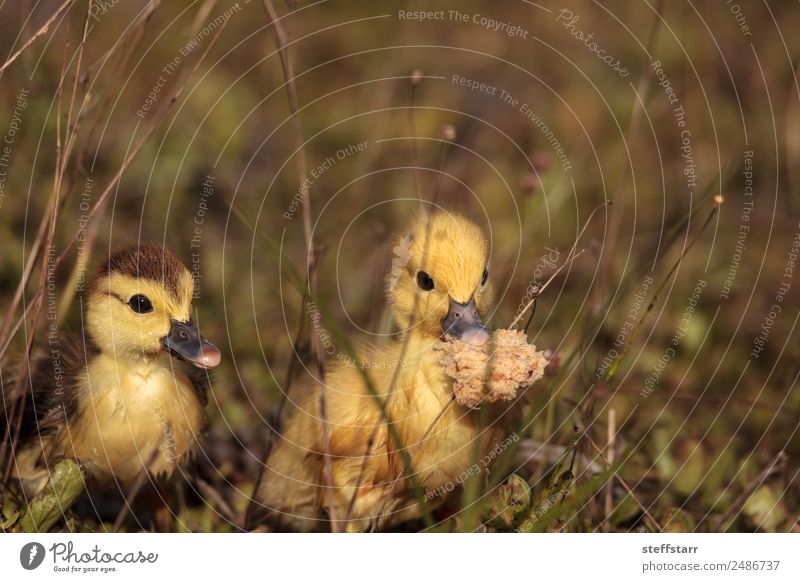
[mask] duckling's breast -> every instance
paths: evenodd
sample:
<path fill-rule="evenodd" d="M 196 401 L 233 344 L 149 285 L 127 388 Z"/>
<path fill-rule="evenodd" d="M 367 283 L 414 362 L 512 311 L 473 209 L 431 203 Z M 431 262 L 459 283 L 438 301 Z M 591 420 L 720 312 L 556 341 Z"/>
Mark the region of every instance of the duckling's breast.
<path fill-rule="evenodd" d="M 488 451 L 492 451 L 505 435 L 505 423 L 488 407 L 484 410 L 474 410 L 466 408 L 452 401 L 453 395 L 451 381 L 443 372 L 438 353 L 431 349 L 423 353 L 406 382 L 405 398 L 409 412 L 402 422 L 402 437 L 411 453 L 422 442 L 413 458 L 413 466 L 419 483 L 429 491 L 434 491 L 449 484 L 456 486 L 471 477 L 486 470 L 489 464 L 483 462 Z"/>
<path fill-rule="evenodd" d="M 80 388 L 83 393 L 79 414 L 65 429 L 60 439 L 66 454 L 78 458 L 93 477 L 103 481 L 114 477 L 125 484 L 133 481 L 145 465 L 153 475 L 171 475 L 176 467 L 190 456 L 196 445 L 204 420 L 204 411 L 197 395 L 185 375 L 165 356 L 159 359 L 133 362 L 100 355 L 91 364 Z"/>

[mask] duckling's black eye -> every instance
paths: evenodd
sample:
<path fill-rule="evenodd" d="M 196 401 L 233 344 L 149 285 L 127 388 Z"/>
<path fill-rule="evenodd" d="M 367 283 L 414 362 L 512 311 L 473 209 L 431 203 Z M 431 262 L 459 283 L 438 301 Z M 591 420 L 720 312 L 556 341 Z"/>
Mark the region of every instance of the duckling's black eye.
<path fill-rule="evenodd" d="M 154 310 L 151 301 L 145 296 L 141 294 L 136 294 L 129 300 L 129 304 L 132 310 L 137 313 L 141 314 L 148 313 Z"/>
<path fill-rule="evenodd" d="M 434 289 L 434 282 L 432 278 L 427 273 L 423 271 L 419 271 L 417 274 L 417 283 L 419 288 L 425 291 L 429 291 Z"/>
<path fill-rule="evenodd" d="M 488 279 L 488 268 L 485 268 L 483 272 L 481 283 L 481 286 L 484 286 L 486 283 Z"/>

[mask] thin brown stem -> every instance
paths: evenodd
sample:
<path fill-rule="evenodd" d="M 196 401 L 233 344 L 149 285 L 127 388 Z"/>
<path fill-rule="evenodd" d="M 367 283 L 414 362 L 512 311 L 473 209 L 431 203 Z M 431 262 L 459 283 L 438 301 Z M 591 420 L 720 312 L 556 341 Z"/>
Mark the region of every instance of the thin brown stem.
<path fill-rule="evenodd" d="M 151 20 L 155 12 L 160 5 L 160 0 L 151 0 L 148 6 L 143 9 L 143 15 L 135 26 L 131 40 L 124 43 L 117 49 L 117 45 L 103 56 L 104 61 L 109 59 L 115 51 L 123 49 L 118 61 L 113 67 L 115 71 L 125 71 L 133 55 L 137 54 L 137 49 L 143 38 L 146 26 Z M 74 166 L 74 170 L 88 173 L 85 160 L 90 147 L 94 142 L 94 138 L 102 126 L 112 102 L 114 85 L 108 83 L 100 100 L 100 109 L 88 131 L 83 146 L 77 156 L 76 164 Z M 90 66 L 87 75 L 92 72 Z"/>
<path fill-rule="evenodd" d="M 731 505 L 726 512 L 715 521 L 712 531 L 720 533 L 725 532 L 730 524 L 728 523 L 758 488 L 769 478 L 773 475 L 783 470 L 787 460 L 787 456 L 784 451 L 780 451 L 768 465 L 752 480 Z"/>
<path fill-rule="evenodd" d="M 599 276 L 599 284 L 596 288 L 598 292 L 598 306 L 602 301 L 611 267 L 611 263 L 618 240 L 625 205 L 626 189 L 626 183 L 628 178 L 629 166 L 627 162 L 623 167 L 618 187 L 613 198 L 614 206 L 611 212 L 605 249 L 601 261 Z M 633 137 L 638 134 L 644 107 L 644 99 L 648 92 L 652 76 L 649 57 L 643 64 L 625 137 L 626 143 L 630 142 Z M 663 0 L 658 0 L 648 39 L 646 51 L 648 55 L 652 52 L 660 22 L 663 6 Z"/>
<path fill-rule="evenodd" d="M 409 123 L 411 130 L 411 142 L 414 188 L 418 201 L 421 210 L 424 210 L 424 201 L 422 197 L 419 173 L 419 159 L 416 124 L 415 105 L 419 74 L 418 76 L 414 71 L 410 84 L 409 111 Z"/>
<path fill-rule="evenodd" d="M 628 337 L 620 352 L 606 373 L 604 380 L 609 383 L 616 373 L 618 365 L 627 354 L 630 347 L 638 336 L 647 317 L 655 306 L 661 293 L 682 262 L 684 258 L 699 239 L 710 223 L 718 210 L 719 206 L 715 204 L 712 208 L 707 218 L 695 236 L 684 249 L 661 282 L 636 325 Z M 595 382 L 590 389 L 594 387 Z"/>
<path fill-rule="evenodd" d="M 615 471 L 612 476 L 615 479 L 621 484 L 631 498 L 639 507 L 650 521 L 652 527 L 659 532 L 663 531 L 660 525 L 655 519 L 641 501 L 636 496 L 632 490 L 622 477 Z M 607 461 L 602 451 L 585 431 L 583 435 L 591 445 L 597 454 L 599 459 L 601 459 L 607 467 L 611 467 Z"/>
<path fill-rule="evenodd" d="M 534 292 L 533 296 L 508 327 L 511 329 L 520 321 L 522 317 L 532 305 L 534 305 L 539 296 L 541 295 L 560 272 L 573 262 L 586 251 L 582 250 L 572 256 L 568 256 L 567 260 L 555 271 L 551 275 L 543 285 Z"/>
<path fill-rule="evenodd" d="M 235 526 L 241 529 L 241 519 L 213 486 L 200 477 L 196 477 L 195 482 L 204 497 L 213 501 L 221 513 Z"/>
<path fill-rule="evenodd" d="M 303 187 L 307 174 L 307 163 L 305 154 L 303 134 L 300 119 L 298 113 L 299 109 L 297 93 L 291 61 L 289 57 L 287 36 L 271 0 L 263 0 L 264 7 L 271 21 L 275 34 L 289 102 L 296 148 L 299 184 Z M 306 189 L 302 198 L 302 208 L 304 231 L 307 254 L 307 265 L 310 272 L 315 261 L 311 217 L 310 190 Z"/>
<path fill-rule="evenodd" d="M 35 40 L 48 32 L 50 26 L 59 16 L 74 0 L 65 0 L 51 16 L 24 45 L 8 58 L 0 67 L 0 74 L 18 58 L 24 51 L 28 49 Z"/>
<path fill-rule="evenodd" d="M 148 128 L 145 134 L 137 143 L 126 157 L 121 166 L 87 215 L 86 222 L 89 223 L 102 208 L 103 204 L 114 190 L 126 171 L 167 116 L 169 111 L 180 96 L 191 78 L 205 59 L 229 21 L 229 19 L 223 22 L 209 42 L 207 47 L 191 71 L 185 78 L 177 90 L 162 109 Z M 76 243 L 82 231 L 80 229 L 67 244 L 64 249 L 55 260 L 52 267 L 55 272 L 65 259 Z M 33 299 L 39 298 L 41 294 L 41 288 L 34 295 Z"/>
<path fill-rule="evenodd" d="M 117 533 L 122 525 L 126 516 L 131 509 L 132 505 L 149 475 L 149 469 L 154 463 L 160 452 L 157 447 L 151 454 L 147 462 L 142 468 L 128 491 L 123 504 L 113 524 L 112 532 Z"/>
<path fill-rule="evenodd" d="M 408 458 L 403 467 L 397 474 L 390 485 L 389 489 L 380 506 L 369 531 L 374 532 L 378 528 L 380 520 L 386 507 L 394 492 L 399 481 L 404 473 L 410 469 L 414 457 L 423 445 L 434 428 L 455 400 L 454 395 L 442 408 L 427 428 L 414 448 L 410 453 Z"/>
<path fill-rule="evenodd" d="M 608 466 L 613 466 L 615 459 L 616 433 L 616 409 L 610 408 L 608 412 L 607 435 L 607 451 L 606 462 Z M 610 480 L 606 486 L 604 503 L 605 519 L 603 525 L 605 531 L 610 531 L 611 523 L 611 519 L 613 511 L 613 486 Z"/>
<path fill-rule="evenodd" d="M 42 267 L 37 288 L 31 300 L 32 312 L 31 333 L 28 340 L 24 359 L 17 378 L 15 394 L 20 400 L 16 410 L 12 409 L 15 428 L 15 433 L 10 443 L 13 450 L 18 439 L 21 427 L 22 410 L 26 402 L 21 398 L 23 381 L 30 373 L 30 357 L 40 317 L 44 297 L 43 293 L 48 272 L 54 273 L 76 243 L 81 233 L 79 229 L 55 260 L 50 261 L 49 252 L 42 255 Z M 100 209 L 127 169 L 163 120 L 190 80 L 216 43 L 229 20 L 227 18 L 215 32 L 204 51 L 190 72 L 150 126 L 145 134 L 127 156 L 122 165 L 87 216 L 86 223 L 90 222 Z M 54 193 L 51 197 L 50 210 L 48 220 L 49 228 L 44 249 L 52 249 L 59 204 L 59 191 L 64 169 L 66 164 L 60 144 L 60 108 L 57 119 L 57 149 L 56 170 L 54 178 Z M 0 461 L 6 458 L 8 439 L 4 439 L 0 449 Z M 3 481 L 8 480 L 12 466 L 12 462 L 7 462 Z M 57 90 L 61 91 L 66 73 L 62 66 L 61 81 Z M 16 328 L 20 326 L 26 316 L 27 308 Z"/>
<path fill-rule="evenodd" d="M 27 339 L 24 358 L 18 372 L 13 393 L 15 398 L 12 406 L 13 432 L 9 441 L 4 439 L 0 452 L 0 460 L 6 460 L 6 453 L 9 452 L 11 458 L 7 459 L 3 476 L 3 482 L 8 483 L 14 464 L 14 453 L 21 434 L 24 415 L 27 402 L 23 390 L 24 381 L 30 374 L 31 358 L 44 298 L 42 291 L 46 286 L 48 276 L 53 276 L 49 263 L 55 235 L 55 229 L 58 218 L 60 186 L 63 175 L 64 157 L 61 140 L 61 112 L 64 80 L 67 74 L 67 49 L 63 54 L 60 76 L 56 97 L 56 151 L 52 193 L 48 205 L 47 219 L 48 227 L 45 232 L 44 253 L 42 257 L 38 283 L 38 294 L 31 302 L 33 306 L 31 332 Z"/>
<path fill-rule="evenodd" d="M 13 338 L 30 310 L 30 303 L 22 316 L 14 324 L 14 315 L 20 303 L 37 261 L 48 223 L 48 218 L 50 213 L 48 208 L 40 223 L 39 230 L 29 253 L 29 258 L 11 302 L 0 326 L 0 361 L 2 361 Z M 92 126 L 69 176 L 70 183 L 74 180 L 76 171 L 81 171 L 85 166 L 84 160 L 88 148 L 101 124 L 113 96 L 112 85 L 108 83 L 103 100 L 103 107 Z M 149 21 L 158 5 L 159 1 L 154 1 L 145 16 L 137 26 L 135 39 L 130 45 L 129 49 L 123 57 L 116 70 L 124 70 L 143 34 L 144 26 Z M 61 200 L 62 207 L 70 193 L 67 186 Z M 81 75 L 76 73 L 76 80 L 81 79 Z"/>
<path fill-rule="evenodd" d="M 415 293 L 407 330 L 404 334 L 397 365 L 394 370 L 389 385 L 384 405 L 388 411 L 388 407 L 400 376 L 400 371 L 406 356 L 412 332 L 415 324 L 419 302 L 419 295 Z M 379 430 L 381 425 L 377 424 L 373 429 L 371 434 L 367 441 L 367 446 L 363 456 L 363 461 L 356 482 L 353 494 L 349 503 L 345 521 L 349 521 L 349 517 L 355 502 L 356 495 L 361 486 L 366 471 L 368 460 L 371 454 Z M 426 236 L 421 265 L 425 263 L 427 258 L 429 246 L 429 238 Z M 430 214 L 428 214 L 426 220 L 429 220 Z M 425 232 L 429 232 L 426 227 Z M 397 444 L 403 446 L 401 442 Z"/>
<path fill-rule="evenodd" d="M 592 211 L 586 220 L 575 238 L 564 262 L 548 279 L 542 286 L 535 290 L 533 296 L 520 312 L 514 320 L 508 327 L 509 329 L 514 327 L 528 309 L 536 304 L 536 300 L 562 270 L 576 260 L 579 256 L 586 251 L 582 250 L 576 254 L 578 244 L 593 218 L 599 210 L 612 204 L 611 202 L 607 201 L 596 206 Z M 532 319 L 532 315 L 526 324 L 524 330 L 526 333 Z"/>
<path fill-rule="evenodd" d="M 297 92 L 288 46 L 288 38 L 271 0 L 263 0 L 263 6 L 272 24 L 276 39 L 292 120 L 292 125 L 296 148 L 299 187 L 302 191 L 302 212 L 307 261 L 308 285 L 308 292 L 301 310 L 304 314 L 308 298 L 316 296 L 317 270 L 316 266 L 318 259 L 317 250 L 314 246 L 311 216 L 311 190 L 306 186 L 307 166 Z M 322 442 L 324 455 L 324 472 L 327 485 L 327 496 L 331 496 L 333 492 L 333 470 L 330 452 L 330 437 L 327 416 L 327 404 L 324 360 L 319 338 L 311 334 L 310 343 L 318 375 L 319 389 L 319 406 Z M 331 499 L 328 505 L 333 531 L 337 529 L 336 510 Z"/>

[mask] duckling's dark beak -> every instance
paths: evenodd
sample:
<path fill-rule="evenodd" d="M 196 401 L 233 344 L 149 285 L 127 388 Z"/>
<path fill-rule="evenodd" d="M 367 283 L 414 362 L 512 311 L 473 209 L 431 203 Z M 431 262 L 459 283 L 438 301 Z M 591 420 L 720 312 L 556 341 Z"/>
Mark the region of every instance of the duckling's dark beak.
<path fill-rule="evenodd" d="M 172 321 L 170 332 L 162 341 L 163 345 L 175 356 L 201 368 L 212 368 L 217 366 L 221 359 L 221 351 L 201 336 L 195 325 L 189 322 Z"/>
<path fill-rule="evenodd" d="M 450 336 L 475 346 L 481 346 L 487 343 L 490 336 L 478 313 L 474 298 L 466 304 L 462 304 L 450 298 L 449 310 L 448 314 L 442 322 L 442 329 L 445 336 Z"/>

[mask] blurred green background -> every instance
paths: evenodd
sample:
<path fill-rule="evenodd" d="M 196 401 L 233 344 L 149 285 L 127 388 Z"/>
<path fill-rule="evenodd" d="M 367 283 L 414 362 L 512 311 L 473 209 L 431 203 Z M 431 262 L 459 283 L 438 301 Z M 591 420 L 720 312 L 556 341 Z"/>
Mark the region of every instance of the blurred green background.
<path fill-rule="evenodd" d="M 524 437 L 513 468 L 538 491 L 576 425 L 588 435 L 578 442 L 571 495 L 549 528 L 573 531 L 655 529 L 642 507 L 665 529 L 797 530 L 800 396 L 795 388 L 800 362 L 797 328 L 800 284 L 791 268 L 792 243 L 800 232 L 798 38 L 791 27 L 800 16 L 798 3 L 534 2 L 276 2 L 289 41 L 309 173 L 314 240 L 323 248 L 318 293 L 330 312 L 323 325 L 368 343 L 386 328 L 383 293 L 394 233 L 414 214 L 420 198 L 463 212 L 478 222 L 492 239 L 490 271 L 498 296 L 492 326 L 511 323 L 532 279 L 543 282 L 563 261 L 592 211 L 604 202 L 576 246 L 585 253 L 557 277 L 539 300 L 529 334 L 538 347 L 556 350 L 563 360 L 559 374 L 542 384 L 519 432 Z M 63 203 L 54 235 L 57 253 L 65 248 L 137 143 L 164 111 L 164 116 L 89 225 L 91 244 L 82 246 L 92 266 L 109 248 L 139 239 L 166 243 L 201 274 L 195 305 L 201 328 L 224 352 L 209 405 L 210 425 L 200 471 L 235 512 L 242 512 L 259 468 L 299 324 L 302 296 L 291 280 L 293 268 L 304 278 L 306 250 L 298 194 L 298 146 L 273 29 L 260 1 L 106 2 L 94 6 L 82 60 L 77 62 L 87 3 L 75 2 L 2 73 L 0 131 L 8 148 L 0 207 L 0 314 L 6 315 L 54 187 L 58 127 L 64 136 L 73 85 L 75 140 L 60 193 Z M 0 7 L 2 55 L 11 55 L 45 23 L 62 2 L 22 2 Z M 79 302 L 71 294 L 75 248 L 56 273 L 64 328 L 80 328 Z M 235 527 L 202 502 L 188 508 L 182 528 L 225 531 Z M 595 375 L 621 335 L 630 347 L 610 380 Z M 616 433 L 612 449 L 620 480 L 591 480 L 609 458 L 609 414 Z M 10 381 L 14 354 L 24 350 L 25 334 L 19 331 L 2 365 L 4 386 Z M 781 305 L 758 358 L 751 353 L 772 305 Z M 424 22 L 407 12 L 437 11 Z M 776 300 L 781 283 L 790 284 L 782 302 Z M 645 278 L 653 279 L 642 298 L 636 299 Z M 66 69 L 60 102 L 57 96 L 62 67 Z M 34 275 L 25 297 L 37 289 Z"/>

